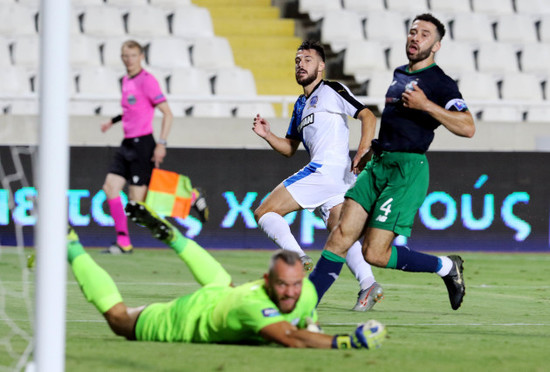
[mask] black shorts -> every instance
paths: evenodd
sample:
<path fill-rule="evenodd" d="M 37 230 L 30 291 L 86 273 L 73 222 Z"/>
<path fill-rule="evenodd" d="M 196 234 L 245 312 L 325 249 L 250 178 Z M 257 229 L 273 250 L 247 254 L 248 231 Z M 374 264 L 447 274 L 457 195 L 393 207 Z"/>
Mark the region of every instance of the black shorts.
<path fill-rule="evenodd" d="M 124 177 L 130 185 L 140 186 L 149 184 L 150 179 L 154 164 L 151 160 L 153 156 L 156 143 L 152 134 L 144 136 L 124 139 L 115 154 L 113 161 L 110 166 L 109 172 Z"/>

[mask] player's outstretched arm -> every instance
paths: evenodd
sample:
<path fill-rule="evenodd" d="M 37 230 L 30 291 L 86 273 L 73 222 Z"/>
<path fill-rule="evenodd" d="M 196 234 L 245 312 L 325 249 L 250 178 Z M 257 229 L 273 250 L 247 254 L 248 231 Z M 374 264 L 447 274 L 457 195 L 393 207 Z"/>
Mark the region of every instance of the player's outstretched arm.
<path fill-rule="evenodd" d="M 253 124 L 252 130 L 259 136 L 265 140 L 274 150 L 286 157 L 290 157 L 295 154 L 299 146 L 300 142 L 292 139 L 279 137 L 271 132 L 269 122 L 258 114 L 254 119 Z"/>
<path fill-rule="evenodd" d="M 332 348 L 336 349 L 365 348 L 369 349 L 374 348 L 378 348 L 387 336 L 387 332 L 385 328 L 380 322 L 372 321 L 358 325 L 358 326 L 353 334 L 335 335 L 334 336 L 321 333 L 311 332 L 304 329 L 299 329 L 287 322 L 283 321 L 266 326 L 260 330 L 260 335 L 264 338 L 269 341 L 275 342 L 287 347 L 302 348 L 322 348 L 327 349 Z"/>

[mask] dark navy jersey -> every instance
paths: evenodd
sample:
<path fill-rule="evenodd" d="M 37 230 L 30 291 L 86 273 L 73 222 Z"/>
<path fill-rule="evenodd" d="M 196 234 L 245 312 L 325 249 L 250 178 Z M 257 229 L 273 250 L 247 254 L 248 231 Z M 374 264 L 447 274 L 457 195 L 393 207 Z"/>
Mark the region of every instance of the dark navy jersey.
<path fill-rule="evenodd" d="M 428 149 L 434 137 L 434 130 L 441 124 L 428 113 L 423 111 L 404 107 L 401 97 L 403 92 L 414 84 L 421 88 L 429 100 L 448 110 L 455 111 L 468 111 L 467 107 L 455 81 L 444 73 L 439 66 L 433 64 L 428 67 L 414 72 L 407 71 L 407 65 L 401 66 L 395 69 L 392 83 L 388 89 L 385 99 L 385 107 L 383 111 L 378 139 L 373 141 L 373 149 L 395 152 L 402 152 L 425 153 Z"/>

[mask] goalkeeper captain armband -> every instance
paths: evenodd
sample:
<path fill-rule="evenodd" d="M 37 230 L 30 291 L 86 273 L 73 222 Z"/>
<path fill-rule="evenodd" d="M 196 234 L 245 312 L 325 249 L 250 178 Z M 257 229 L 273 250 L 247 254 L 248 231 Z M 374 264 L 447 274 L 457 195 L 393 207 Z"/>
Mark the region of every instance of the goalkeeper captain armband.
<path fill-rule="evenodd" d="M 352 335 L 346 335 L 335 335 L 332 340 L 332 348 L 335 349 L 349 349 L 354 348 L 356 349 L 361 347 L 354 339 Z"/>

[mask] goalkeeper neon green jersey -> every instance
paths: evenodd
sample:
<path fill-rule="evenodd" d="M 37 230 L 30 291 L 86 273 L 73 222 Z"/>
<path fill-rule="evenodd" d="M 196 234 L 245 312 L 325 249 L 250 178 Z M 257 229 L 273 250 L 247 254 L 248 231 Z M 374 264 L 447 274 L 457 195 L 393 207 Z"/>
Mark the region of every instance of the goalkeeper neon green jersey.
<path fill-rule="evenodd" d="M 287 314 L 282 314 L 267 295 L 263 279 L 247 283 L 237 287 L 230 287 L 214 285 L 208 285 L 189 295 L 183 296 L 167 303 L 154 303 L 144 309 L 137 320 L 135 332 L 137 340 L 148 341 L 181 342 L 242 343 L 262 343 L 266 341 L 259 336 L 259 331 L 268 325 L 282 321 L 286 321 L 300 328 L 306 328 L 306 318 L 317 321 L 316 305 L 317 301 L 317 293 L 309 279 L 305 278 L 303 283 L 301 295 L 294 310 Z"/>

